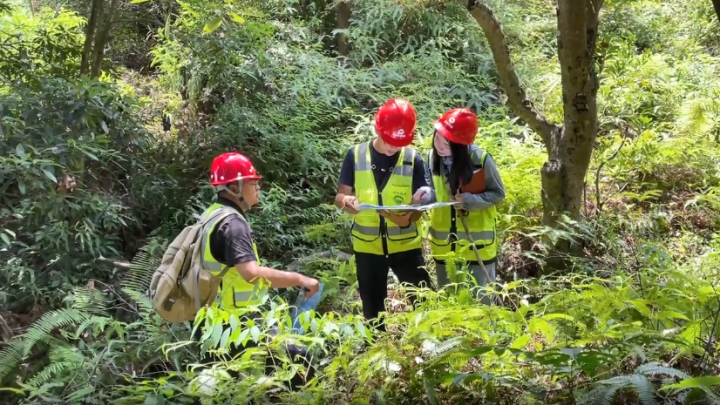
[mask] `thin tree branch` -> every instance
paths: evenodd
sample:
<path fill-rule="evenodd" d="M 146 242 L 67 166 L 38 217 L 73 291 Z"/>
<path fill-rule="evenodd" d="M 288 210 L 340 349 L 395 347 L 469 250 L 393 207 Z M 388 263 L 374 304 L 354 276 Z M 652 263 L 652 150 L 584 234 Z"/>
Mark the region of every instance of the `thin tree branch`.
<path fill-rule="evenodd" d="M 479 0 L 458 0 L 460 4 L 468 8 L 469 12 L 481 27 L 489 44 L 502 86 L 506 93 L 508 98 L 506 105 L 535 131 L 539 134 L 548 149 L 552 143 L 553 134 L 558 133 L 561 127 L 548 121 L 541 113 L 534 108 L 533 104 L 527 97 L 524 87 L 520 82 L 510 55 L 506 37 L 503 31 L 502 25 L 493 12 L 485 3 Z"/>
<path fill-rule="evenodd" d="M 116 267 L 120 269 L 130 270 L 132 265 L 128 262 L 123 260 L 114 260 L 106 258 L 102 256 L 98 256 L 100 257 L 96 258 L 96 262 Z"/>

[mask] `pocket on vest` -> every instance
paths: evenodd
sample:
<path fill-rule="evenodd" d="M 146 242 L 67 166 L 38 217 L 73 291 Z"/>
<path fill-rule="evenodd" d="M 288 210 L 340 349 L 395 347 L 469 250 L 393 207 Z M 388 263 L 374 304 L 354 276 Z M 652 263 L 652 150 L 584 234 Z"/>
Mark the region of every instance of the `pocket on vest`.
<path fill-rule="evenodd" d="M 420 235 L 416 224 L 412 224 L 409 228 L 391 227 L 387 227 L 387 240 L 394 242 L 398 242 L 416 239 Z"/>
<path fill-rule="evenodd" d="M 370 243 L 376 241 L 380 236 L 380 228 L 359 225 L 354 222 L 352 226 L 351 233 L 352 237 L 360 241 Z"/>

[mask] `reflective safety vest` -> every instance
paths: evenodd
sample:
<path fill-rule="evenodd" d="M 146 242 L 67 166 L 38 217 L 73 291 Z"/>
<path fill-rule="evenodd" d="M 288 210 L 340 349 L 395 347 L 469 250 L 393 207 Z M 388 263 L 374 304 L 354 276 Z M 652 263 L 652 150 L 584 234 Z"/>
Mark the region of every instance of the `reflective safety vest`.
<path fill-rule="evenodd" d="M 429 237 L 432 255 L 437 260 L 444 261 L 449 252 L 455 252 L 456 257 L 471 262 L 477 262 L 477 257 L 459 216 L 464 214 L 467 225 L 483 262 L 493 262 L 497 256 L 496 223 L 497 212 L 495 206 L 486 209 L 469 211 L 463 210 L 457 210 L 452 206 L 430 209 L 430 222 Z M 432 179 L 437 202 L 450 202 L 451 198 L 444 165 L 440 164 L 440 173 L 432 173 Z M 474 145 L 470 145 L 469 150 L 475 170 L 483 170 L 488 153 Z M 433 168 L 433 156 L 432 149 L 428 156 L 428 164 Z"/>
<path fill-rule="evenodd" d="M 210 247 L 210 236 L 218 224 L 229 215 L 236 214 L 246 222 L 245 218 L 237 209 L 218 203 L 214 203 L 202 214 L 203 218 L 218 210 L 224 211 L 212 217 L 203 229 L 201 242 L 202 260 L 202 267 L 214 275 L 223 277 L 214 306 L 220 306 L 223 310 L 231 312 L 236 308 L 260 304 L 267 293 L 269 284 L 266 280 L 258 281 L 258 284 L 253 284 L 247 281 L 231 266 L 227 266 L 219 262 L 213 257 Z M 260 261 L 256 244 L 253 240 L 253 248 L 258 264 Z"/>
<path fill-rule="evenodd" d="M 380 193 L 377 188 L 372 168 L 370 141 L 354 146 L 354 183 L 355 195 L 360 203 L 376 205 L 406 205 L 411 203 L 414 165 L 416 151 L 409 147 L 401 148 L 396 165 L 387 177 Z M 354 222 L 352 227 L 353 247 L 355 252 L 385 255 L 421 248 L 421 236 L 416 223 L 411 223 L 407 228 L 402 228 L 381 216 L 377 211 L 369 210 L 363 210 L 354 215 Z"/>

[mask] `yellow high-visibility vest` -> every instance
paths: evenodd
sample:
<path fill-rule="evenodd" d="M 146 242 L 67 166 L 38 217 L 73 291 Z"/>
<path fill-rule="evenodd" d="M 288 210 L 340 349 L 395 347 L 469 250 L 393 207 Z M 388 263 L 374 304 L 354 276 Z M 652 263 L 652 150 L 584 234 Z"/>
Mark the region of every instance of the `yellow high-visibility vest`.
<path fill-rule="evenodd" d="M 467 211 L 459 211 L 451 206 L 432 209 L 430 213 L 430 222 L 429 237 L 432 255 L 437 260 L 444 261 L 449 252 L 454 252 L 457 258 L 461 258 L 467 261 L 477 262 L 477 258 L 463 226 L 460 215 L 465 215 L 467 225 L 483 262 L 490 262 L 496 259 L 497 255 L 496 223 L 497 213 L 495 206 L 486 209 Z M 450 202 L 451 198 L 445 173 L 441 164 L 441 173 L 431 173 L 437 202 Z M 478 148 L 471 153 L 471 159 L 475 168 L 483 168 L 488 153 Z M 433 156 L 432 149 L 428 156 L 428 164 L 433 168 Z"/>
<path fill-rule="evenodd" d="M 247 220 L 236 209 L 219 203 L 213 203 L 202 215 L 204 219 L 219 210 L 222 211 L 212 216 L 202 230 L 201 249 L 203 253 L 202 260 L 202 267 L 214 275 L 222 277 L 222 282 L 214 305 L 219 307 L 228 312 L 247 306 L 260 304 L 268 291 L 268 280 L 260 280 L 256 285 L 247 281 L 231 266 L 227 266 L 215 260 L 210 249 L 210 236 L 221 220 L 232 214 L 237 214 L 243 220 Z M 253 240 L 253 249 L 258 263 L 260 263 L 256 245 Z"/>
<path fill-rule="evenodd" d="M 372 169 L 370 142 L 366 142 L 355 146 L 354 153 L 355 158 L 354 175 L 354 183 L 355 195 L 361 203 L 377 205 L 382 201 L 382 205 L 406 205 L 411 203 L 414 165 L 416 151 L 410 147 L 401 148 L 397 163 L 389 175 L 381 192 L 378 191 Z M 402 228 L 371 210 L 364 210 L 355 214 L 352 228 L 353 246 L 355 252 L 385 255 L 421 248 L 421 236 L 416 223 L 411 223 L 407 228 Z"/>

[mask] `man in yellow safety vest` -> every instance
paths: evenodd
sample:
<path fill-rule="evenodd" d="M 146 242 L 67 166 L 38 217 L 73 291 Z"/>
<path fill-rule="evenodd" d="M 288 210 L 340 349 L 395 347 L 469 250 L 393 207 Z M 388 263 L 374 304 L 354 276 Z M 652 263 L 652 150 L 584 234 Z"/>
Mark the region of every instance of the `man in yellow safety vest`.
<path fill-rule="evenodd" d="M 345 211 L 354 215 L 354 222 L 351 231 L 356 262 L 358 285 L 365 318 L 374 321 L 384 309 L 387 296 L 387 277 L 390 267 L 401 283 L 430 287 L 430 279 L 426 270 L 421 248 L 421 234 L 416 223 L 423 213 L 416 211 L 411 211 L 403 214 L 396 211 L 357 210 L 358 203 L 386 206 L 411 204 L 414 191 L 426 185 L 422 156 L 409 146 L 413 142 L 416 114 L 411 104 L 401 99 L 392 99 L 381 106 L 375 116 L 375 131 L 378 136 L 369 142 L 362 143 L 351 148 L 346 155 L 339 178 L 339 186 L 335 201 L 336 205 Z M 378 328 L 384 331 L 384 323 L 378 323 Z"/>
<path fill-rule="evenodd" d="M 302 287 L 307 290 L 306 294 L 307 298 L 318 292 L 319 286 L 318 280 L 293 272 L 281 271 L 261 265 L 249 222 L 246 218 L 246 212 L 259 201 L 259 176 L 250 160 L 240 153 L 229 152 L 217 156 L 211 164 L 210 182 L 217 192 L 217 201 L 202 214 L 204 218 L 211 217 L 202 230 L 201 248 L 203 253 L 202 267 L 215 275 L 222 276 L 222 281 L 215 305 L 230 313 L 239 312 L 241 308 L 261 303 L 268 290 L 268 286 L 274 288 Z M 305 355 L 304 348 L 289 344 L 287 349 L 295 360 Z M 234 357 L 249 346 L 231 346 L 226 359 Z M 217 360 L 217 357 L 211 356 L 205 362 Z M 260 319 L 261 313 L 254 316 Z"/>

